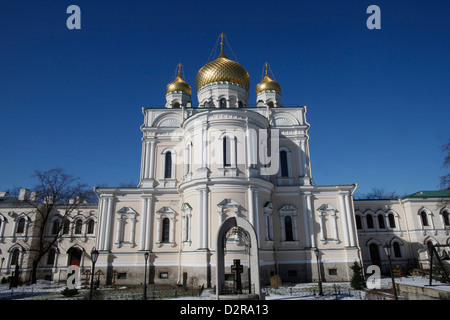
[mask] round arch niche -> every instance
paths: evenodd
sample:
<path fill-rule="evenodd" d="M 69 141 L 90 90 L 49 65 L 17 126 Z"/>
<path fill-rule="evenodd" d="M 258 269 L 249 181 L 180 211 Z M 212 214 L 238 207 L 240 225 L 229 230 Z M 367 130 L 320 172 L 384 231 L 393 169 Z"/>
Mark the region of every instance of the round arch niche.
<path fill-rule="evenodd" d="M 250 270 L 250 274 L 251 280 L 250 287 L 254 286 L 254 292 L 253 296 L 258 299 L 260 298 L 259 260 L 258 244 L 256 232 L 250 222 L 243 218 L 237 217 L 229 217 L 221 225 L 217 234 L 216 275 L 216 293 L 217 299 L 223 299 L 227 296 L 222 295 L 225 279 L 225 269 L 224 262 L 226 234 L 231 228 L 236 227 L 242 228 L 248 234 L 250 243 L 248 254 L 249 254 Z M 231 299 L 234 296 L 230 296 Z"/>

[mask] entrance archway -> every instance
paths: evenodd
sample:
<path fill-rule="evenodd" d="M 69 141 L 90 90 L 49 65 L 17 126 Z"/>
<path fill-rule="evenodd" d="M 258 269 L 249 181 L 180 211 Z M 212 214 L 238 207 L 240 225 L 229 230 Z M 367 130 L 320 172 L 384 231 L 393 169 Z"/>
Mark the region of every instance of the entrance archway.
<path fill-rule="evenodd" d="M 67 251 L 68 255 L 68 265 L 73 265 L 80 266 L 80 264 L 82 256 L 82 250 L 76 247 L 72 247 Z"/>
<path fill-rule="evenodd" d="M 217 236 L 217 252 L 216 256 L 217 261 L 216 266 L 216 294 L 218 299 L 223 292 L 225 280 L 224 251 L 227 232 L 234 227 L 242 228 L 248 236 L 250 245 L 248 246 L 248 250 L 250 269 L 250 277 L 251 279 L 250 288 L 254 287 L 254 292 L 253 294 L 259 298 L 260 296 L 259 262 L 259 257 L 257 237 L 256 233 L 252 225 L 246 219 L 238 217 L 228 217 L 222 224 L 219 229 Z"/>

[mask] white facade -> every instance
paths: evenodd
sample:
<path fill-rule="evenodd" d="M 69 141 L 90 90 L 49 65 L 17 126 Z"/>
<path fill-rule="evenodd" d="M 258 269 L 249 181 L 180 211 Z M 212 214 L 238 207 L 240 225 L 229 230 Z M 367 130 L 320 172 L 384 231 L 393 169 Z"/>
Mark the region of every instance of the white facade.
<path fill-rule="evenodd" d="M 114 279 L 117 284 L 139 284 L 143 282 L 145 261 L 144 253 L 149 252 L 147 282 L 213 286 L 215 282 L 218 250 L 218 234 L 226 235 L 224 259 L 225 273 L 229 274 L 234 258 L 240 258 L 245 270 L 250 268 L 249 247 L 258 249 L 260 283 L 268 284 L 272 275 L 279 275 L 283 281 L 318 281 L 318 264 L 323 281 L 349 281 L 352 274 L 350 267 L 355 261 L 384 267 L 387 261 L 381 248 L 387 241 L 393 245 L 395 264 L 420 266 L 426 259 L 427 242 L 449 244 L 449 217 L 448 194 L 427 194 L 395 200 L 353 201 L 356 184 L 317 185 L 313 182 L 306 106 L 286 107 L 281 104 L 281 87 L 267 75 L 258 86 L 256 106 L 250 106 L 248 99 L 248 75 L 243 67 L 235 72 L 236 62 L 231 70 L 222 50 L 216 73 L 198 73 L 198 107 L 192 107 L 190 86 L 179 76 L 167 87 L 165 108 L 143 108 L 142 147 L 140 177 L 136 188 L 94 188 L 99 199 L 98 206 L 87 206 L 68 220 L 75 231 L 64 236 L 55 248 L 55 257 L 41 260 L 40 277 L 65 280 L 67 267 L 74 261 L 84 269 L 90 267 L 89 253 L 94 246 L 101 252 L 96 267 L 105 273 L 100 279 L 103 284 L 110 284 Z M 23 193 L 15 200 L 2 193 L 0 205 L 0 253 L 3 260 L 0 277 L 11 275 L 12 265 L 19 260 L 22 270 L 30 271 L 30 260 L 24 245 L 35 235 L 27 226 L 31 225 L 32 209 L 23 205 Z M 227 231 L 220 228 L 231 217 L 239 218 L 239 224 L 253 227 L 257 239 L 250 244 L 246 238 L 249 230 L 231 229 Z M 48 228 L 59 219 L 57 211 Z M 244 282 L 249 279 L 244 271 Z"/>

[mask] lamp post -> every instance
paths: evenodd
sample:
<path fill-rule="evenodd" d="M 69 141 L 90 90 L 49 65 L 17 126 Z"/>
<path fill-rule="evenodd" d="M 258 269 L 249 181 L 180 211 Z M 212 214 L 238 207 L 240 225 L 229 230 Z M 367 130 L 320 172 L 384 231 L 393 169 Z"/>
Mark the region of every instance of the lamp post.
<path fill-rule="evenodd" d="M 316 256 L 317 261 L 318 275 L 319 293 L 320 296 L 323 296 L 322 284 L 321 275 L 320 269 L 319 258 L 320 253 L 318 248 L 316 247 L 314 250 L 314 252 Z"/>
<path fill-rule="evenodd" d="M 143 299 L 146 300 L 147 300 L 147 262 L 149 257 L 149 253 L 147 252 L 146 251 L 144 255 L 145 261 L 144 279 L 144 286 Z"/>
<path fill-rule="evenodd" d="M 394 277 L 392 268 L 391 255 L 391 247 L 390 243 L 386 243 L 383 247 L 384 250 L 389 262 L 389 266 L 391 277 L 395 300 L 398 300 L 397 290 L 396 289 Z"/>
<path fill-rule="evenodd" d="M 89 300 L 92 300 L 93 288 L 94 276 L 95 268 L 95 264 L 98 258 L 99 254 L 99 253 L 94 246 L 91 252 L 92 269 L 91 274 L 90 292 Z"/>

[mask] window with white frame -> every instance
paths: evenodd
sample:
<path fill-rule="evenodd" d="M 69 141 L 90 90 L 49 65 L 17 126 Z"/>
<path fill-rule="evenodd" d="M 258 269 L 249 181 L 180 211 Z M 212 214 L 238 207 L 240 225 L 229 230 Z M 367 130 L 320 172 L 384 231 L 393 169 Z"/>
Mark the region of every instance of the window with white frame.
<path fill-rule="evenodd" d="M 156 212 L 156 229 L 157 233 L 156 238 L 156 242 L 157 246 L 168 245 L 175 246 L 174 237 L 174 232 L 175 212 L 172 208 L 165 206 L 161 208 Z"/>
<path fill-rule="evenodd" d="M 293 183 L 292 160 L 292 155 L 290 149 L 286 147 L 280 147 L 279 150 L 279 160 L 278 181 L 278 185 L 292 185 Z"/>
<path fill-rule="evenodd" d="M 337 235 L 338 230 L 337 221 L 337 210 L 332 205 L 328 204 L 324 204 L 317 209 L 319 213 L 320 235 L 322 243 L 325 244 L 329 242 L 339 243 L 338 234 Z"/>
<path fill-rule="evenodd" d="M 170 148 L 165 148 L 161 154 L 161 169 L 160 182 L 162 187 L 175 187 L 176 153 L 174 149 Z"/>
<path fill-rule="evenodd" d="M 237 172 L 237 155 L 236 151 L 237 147 L 237 138 L 232 134 L 228 132 L 224 132 L 219 138 L 219 142 L 221 146 L 220 151 L 221 149 L 221 162 L 218 167 L 219 174 L 224 177 L 226 172 L 231 172 L 231 176 L 236 176 Z"/>
<path fill-rule="evenodd" d="M 124 246 L 135 247 L 135 238 L 136 216 L 137 212 L 130 207 L 122 207 L 117 213 L 117 220 L 116 239 L 115 243 L 116 247 L 120 247 Z"/>
<path fill-rule="evenodd" d="M 298 240 L 297 219 L 297 210 L 294 206 L 290 205 L 285 205 L 279 209 L 281 226 L 282 230 L 281 231 L 282 238 L 282 242 L 294 242 Z"/>

